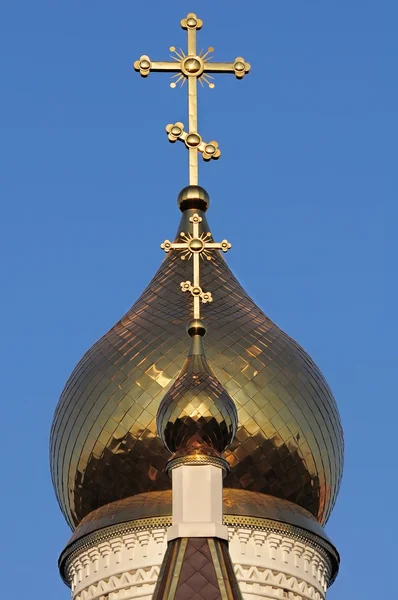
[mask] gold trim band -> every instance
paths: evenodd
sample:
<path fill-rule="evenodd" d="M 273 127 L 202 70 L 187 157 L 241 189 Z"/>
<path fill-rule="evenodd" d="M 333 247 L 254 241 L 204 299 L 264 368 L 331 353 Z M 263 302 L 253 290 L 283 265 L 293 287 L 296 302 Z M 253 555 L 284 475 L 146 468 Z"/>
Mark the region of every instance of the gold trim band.
<path fill-rule="evenodd" d="M 224 476 L 226 475 L 230 468 L 228 463 L 225 459 L 221 457 L 201 455 L 187 455 L 189 456 L 178 457 L 169 461 L 166 468 L 168 473 L 169 473 L 175 468 L 182 466 L 198 466 L 211 465 L 220 468 L 224 471 Z"/>

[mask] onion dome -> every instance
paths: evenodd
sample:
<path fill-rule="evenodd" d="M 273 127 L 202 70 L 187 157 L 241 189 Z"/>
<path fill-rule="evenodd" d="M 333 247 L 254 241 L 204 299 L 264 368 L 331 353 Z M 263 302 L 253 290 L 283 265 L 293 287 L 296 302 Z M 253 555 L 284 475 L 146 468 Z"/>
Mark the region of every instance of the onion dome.
<path fill-rule="evenodd" d="M 180 283 L 191 278 L 192 266 L 178 250 L 170 250 L 151 282 L 129 311 L 85 354 L 73 371 L 61 395 L 53 420 L 50 451 L 52 479 L 61 509 L 72 528 L 94 510 L 106 504 L 140 493 L 170 489 L 171 481 L 165 470 L 170 455 L 157 433 L 156 418 L 159 404 L 178 376 L 186 360 L 186 335 L 183 326 L 193 318 L 191 296 L 181 293 Z M 235 403 L 238 413 L 238 426 L 235 439 L 224 454 L 231 468 L 224 481 L 225 487 L 264 493 L 293 502 L 307 510 L 322 524 L 327 520 L 338 494 L 343 464 L 343 437 L 339 415 L 331 390 L 317 366 L 303 348 L 272 322 L 247 294 L 228 267 L 220 251 L 214 251 L 210 260 L 204 260 L 201 266 L 201 286 L 212 294 L 215 302 L 202 305 L 202 317 L 207 326 L 206 354 L 217 379 Z M 181 234 L 193 233 L 191 218 L 196 213 L 201 217 L 200 232 L 207 235 L 210 231 L 205 214 L 209 197 L 202 188 L 192 186 L 180 194 L 181 222 L 174 240 L 183 241 Z"/>
<path fill-rule="evenodd" d="M 195 320 L 188 325 L 188 332 L 192 339 L 189 354 L 179 375 L 160 403 L 157 418 L 157 426 L 160 437 L 169 451 L 174 453 L 174 459 L 181 454 L 208 454 L 210 449 L 219 455 L 229 446 L 235 436 L 237 425 L 237 412 L 234 402 L 213 373 L 206 359 L 202 338 L 206 331 L 203 321 Z"/>

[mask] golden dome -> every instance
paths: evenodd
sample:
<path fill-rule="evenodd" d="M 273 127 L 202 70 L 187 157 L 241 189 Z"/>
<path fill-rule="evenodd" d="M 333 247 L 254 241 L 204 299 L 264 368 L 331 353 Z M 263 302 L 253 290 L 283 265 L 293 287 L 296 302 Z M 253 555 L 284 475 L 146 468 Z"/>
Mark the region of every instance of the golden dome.
<path fill-rule="evenodd" d="M 180 292 L 180 283 L 190 278 L 193 266 L 176 251 L 170 251 L 148 287 L 123 318 L 86 353 L 72 373 L 63 391 L 54 416 L 51 438 L 51 466 L 53 482 L 62 511 L 72 527 L 97 508 L 114 501 L 144 492 L 170 489 L 171 482 L 165 470 L 169 454 L 157 434 L 156 415 L 160 402 L 178 375 L 184 363 L 187 351 L 185 325 L 191 318 L 191 298 Z M 214 303 L 203 305 L 203 317 L 207 325 L 206 354 L 215 375 L 237 405 L 239 424 L 235 439 L 225 454 L 231 469 L 225 480 L 225 486 L 266 493 L 295 503 L 310 511 L 322 524 L 326 521 L 334 504 L 340 483 L 343 459 L 343 442 L 341 424 L 333 395 L 318 368 L 302 348 L 272 322 L 254 303 L 239 284 L 219 252 L 213 252 L 213 260 L 201 263 L 201 284 L 213 295 Z M 183 214 L 178 232 L 192 232 L 191 217 L 195 211 L 202 217 L 201 231 L 209 232 L 205 214 L 190 202 Z"/>

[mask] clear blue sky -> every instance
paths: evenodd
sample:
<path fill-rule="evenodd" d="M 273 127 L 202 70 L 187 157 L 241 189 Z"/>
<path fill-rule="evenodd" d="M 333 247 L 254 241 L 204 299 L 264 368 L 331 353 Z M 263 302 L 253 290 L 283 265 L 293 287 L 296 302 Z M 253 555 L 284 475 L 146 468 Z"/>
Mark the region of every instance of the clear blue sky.
<path fill-rule="evenodd" d="M 144 81 L 132 70 L 132 62 L 142 54 L 167 59 L 169 45 L 186 45 L 179 21 L 190 10 L 196 10 L 206 23 L 199 38 L 204 47 L 215 45 L 217 59 L 230 60 L 241 54 L 252 63 L 252 73 L 242 82 L 220 75 L 213 90 L 200 90 L 200 131 L 205 139 L 217 139 L 224 154 L 219 162 L 201 167 L 201 182 L 213 197 L 209 217 L 215 236 L 227 236 L 234 244 L 227 260 L 253 298 L 277 324 L 302 344 L 321 367 L 337 398 L 346 434 L 346 471 L 338 503 L 327 529 L 342 554 L 341 573 L 329 596 L 329 600 L 374 600 L 376 584 L 380 598 L 393 592 L 382 584 L 384 573 L 396 568 L 397 423 L 397 207 L 398 5 L 396 0 L 284 1 L 224 1 L 52 0 L 11 0 L 2 3 L 0 23 L 1 121 L 0 158 L 2 287 L 2 525 L 2 597 L 17 598 L 16 581 L 28 582 L 30 600 L 66 600 L 70 594 L 57 575 L 56 557 L 70 535 L 53 495 L 48 466 L 48 437 L 53 412 L 60 392 L 73 367 L 88 347 L 123 315 L 144 288 L 163 257 L 158 243 L 175 232 L 179 217 L 175 196 L 186 183 L 186 153 L 182 144 L 169 145 L 163 126 L 186 117 L 186 90 L 170 90 L 168 75 L 154 74 Z"/>

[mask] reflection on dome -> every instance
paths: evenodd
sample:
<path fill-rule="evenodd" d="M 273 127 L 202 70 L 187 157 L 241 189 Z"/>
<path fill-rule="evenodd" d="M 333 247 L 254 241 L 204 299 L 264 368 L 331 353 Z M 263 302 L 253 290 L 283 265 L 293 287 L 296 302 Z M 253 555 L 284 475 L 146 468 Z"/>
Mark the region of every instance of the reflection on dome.
<path fill-rule="evenodd" d="M 165 471 L 169 454 L 157 434 L 156 416 L 159 403 L 178 375 L 185 361 L 187 349 L 185 325 L 191 318 L 191 299 L 180 292 L 180 282 L 189 279 L 193 267 L 172 251 L 167 256 L 150 284 L 126 315 L 86 353 L 73 372 L 61 396 L 54 419 L 51 441 L 51 464 L 53 481 L 62 510 L 72 527 L 97 507 L 142 492 L 170 489 L 171 483 Z M 225 481 L 225 486 L 270 494 L 296 503 L 311 512 L 321 523 L 325 522 L 336 499 L 342 471 L 343 445 L 341 425 L 334 398 L 320 371 L 302 348 L 269 320 L 247 295 L 229 269 L 220 253 L 214 251 L 214 259 L 201 265 L 201 280 L 205 289 L 212 293 L 215 303 L 203 306 L 203 316 L 207 324 L 206 355 L 218 380 L 231 396 L 237 406 L 239 425 L 235 439 L 225 455 L 232 468 Z M 183 214 L 180 231 L 191 232 L 189 221 L 194 209 L 188 209 Z M 202 231 L 210 231 L 202 212 Z"/>

